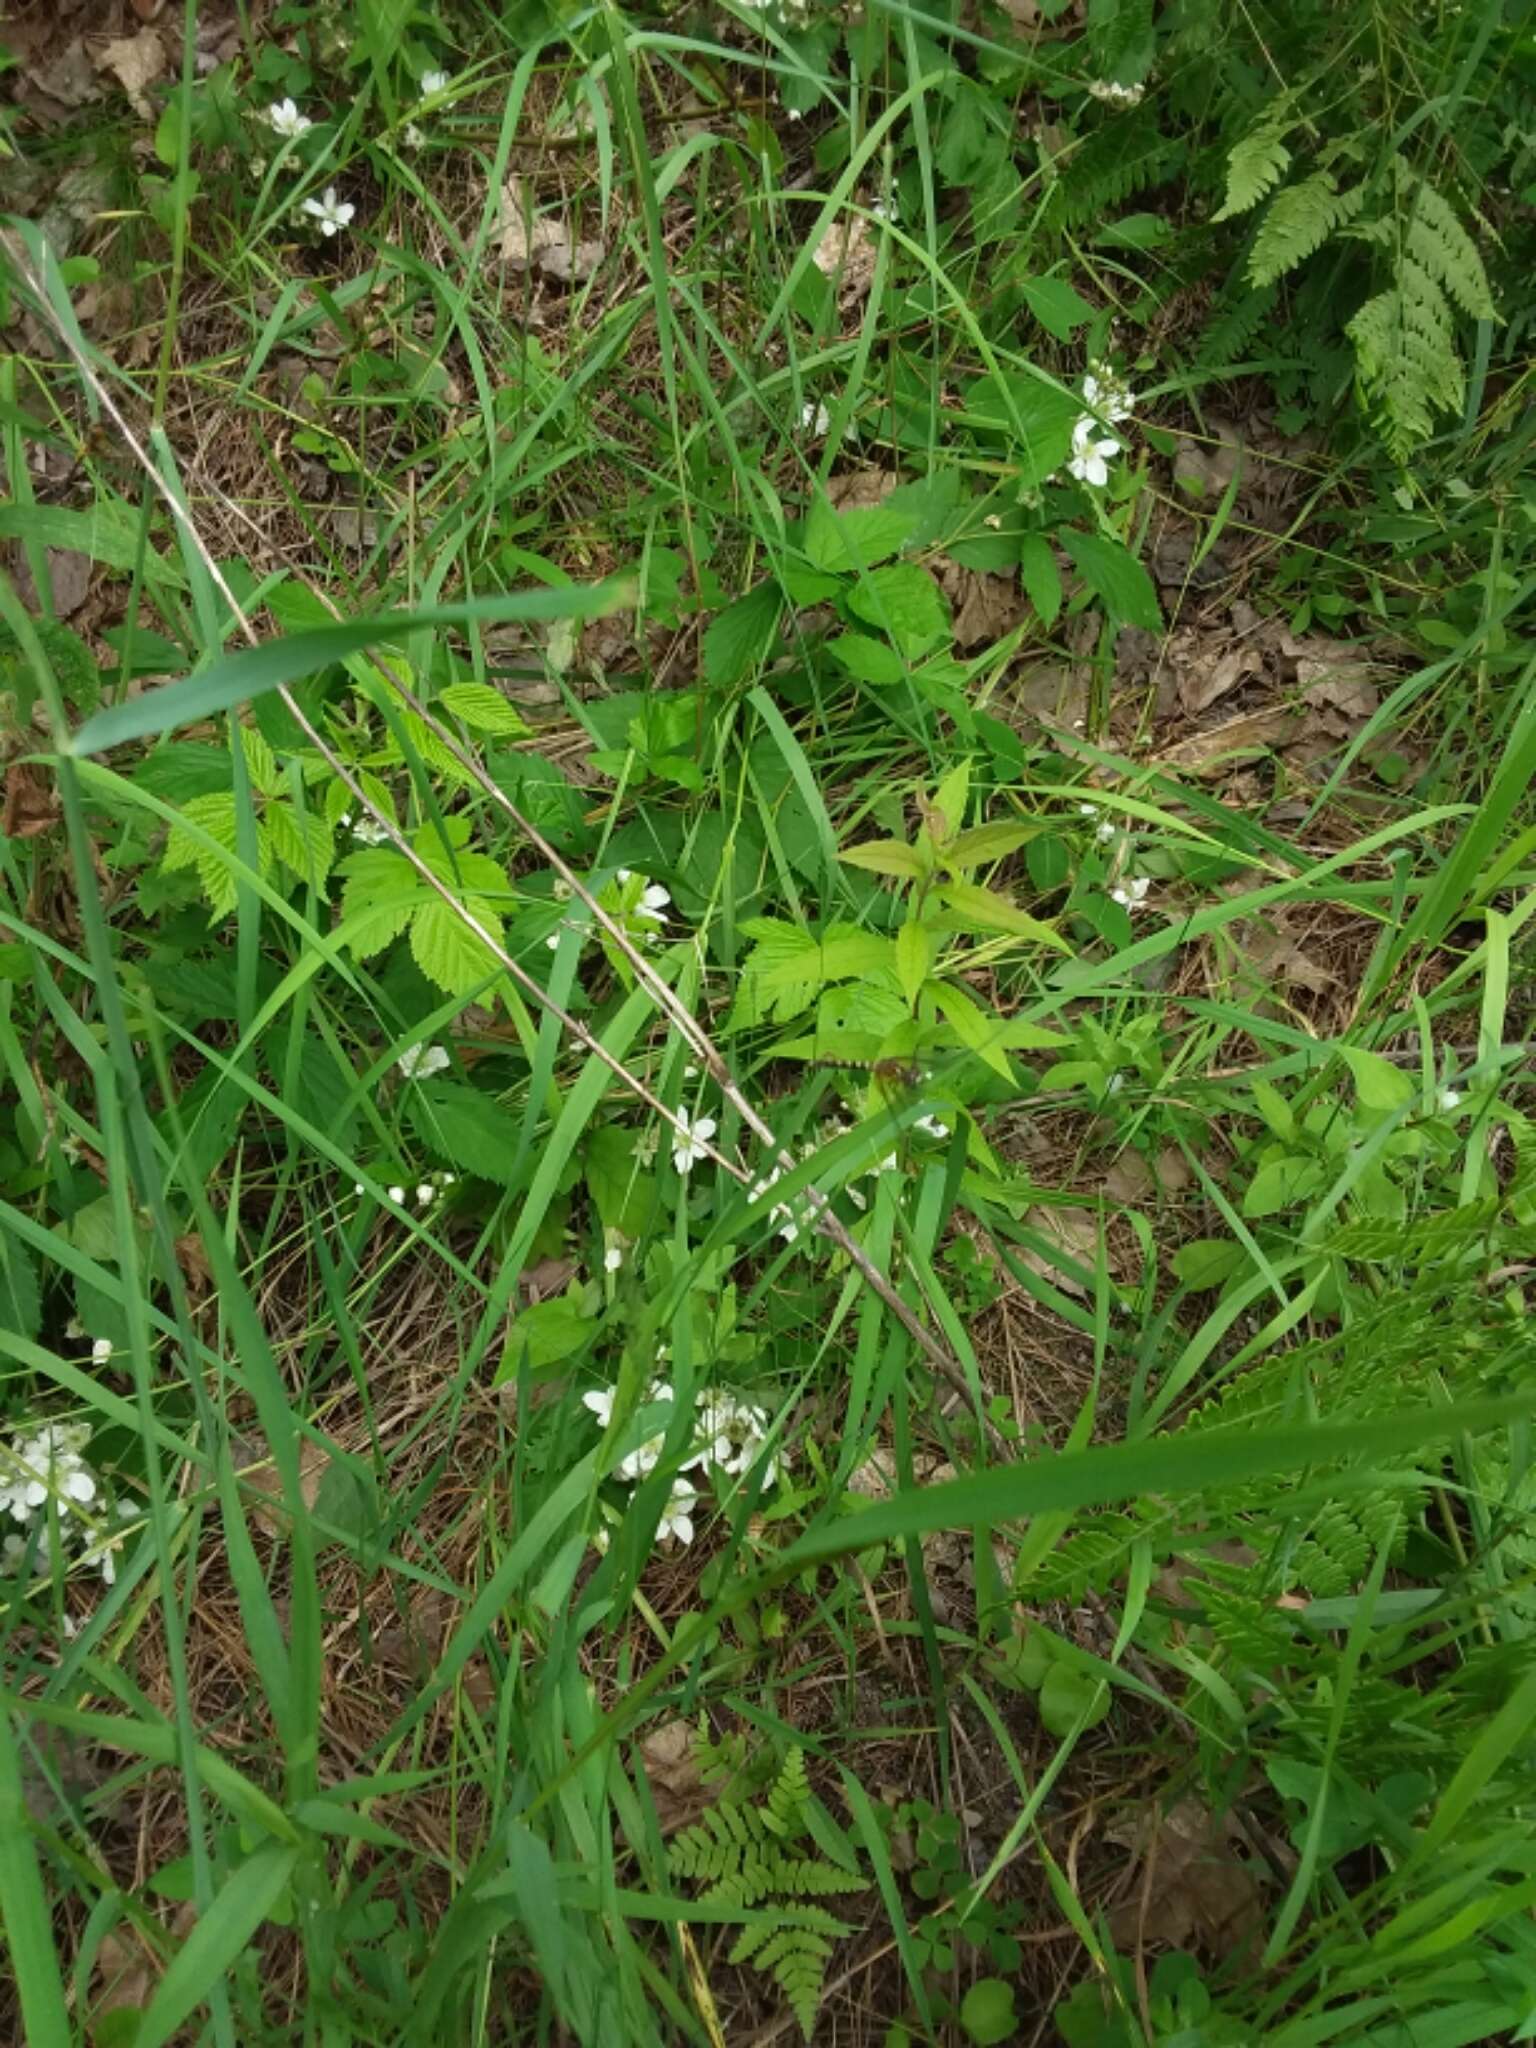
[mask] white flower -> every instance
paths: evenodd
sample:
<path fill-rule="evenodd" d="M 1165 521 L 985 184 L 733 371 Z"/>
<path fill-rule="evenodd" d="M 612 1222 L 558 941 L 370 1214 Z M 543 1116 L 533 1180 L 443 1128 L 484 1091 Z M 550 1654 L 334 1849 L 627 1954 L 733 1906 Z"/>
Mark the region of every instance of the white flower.
<path fill-rule="evenodd" d="M 677 1129 L 673 1142 L 673 1161 L 678 1174 L 686 1174 L 697 1163 L 706 1157 L 707 1142 L 716 1134 L 717 1120 L 708 1116 L 691 1118 L 684 1108 L 677 1112 Z"/>
<path fill-rule="evenodd" d="M 1113 424 L 1119 424 L 1131 417 L 1136 401 L 1133 393 L 1123 385 L 1107 363 L 1098 361 L 1090 366 L 1082 381 L 1081 389 L 1084 402 L 1098 415 Z"/>
<path fill-rule="evenodd" d="M 1100 101 L 1116 105 L 1132 107 L 1140 103 L 1145 93 L 1145 83 L 1125 85 L 1112 81 L 1093 80 L 1088 83 L 1087 89 L 1090 95 Z"/>
<path fill-rule="evenodd" d="M 1098 808 L 1094 803 L 1084 802 L 1078 805 L 1078 815 L 1087 818 L 1095 818 L 1098 814 Z"/>
<path fill-rule="evenodd" d="M 110 1339 L 100 1338 L 94 1341 L 92 1345 L 92 1363 L 99 1366 L 107 1364 L 111 1359 L 114 1348 Z"/>
<path fill-rule="evenodd" d="M 899 220 L 899 204 L 896 196 L 893 192 L 889 201 L 879 198 L 872 200 L 869 211 L 876 221 L 888 221 L 895 225 Z"/>
<path fill-rule="evenodd" d="M 800 418 L 801 429 L 810 431 L 813 438 L 821 439 L 829 432 L 831 421 L 830 413 L 825 403 L 807 400 L 802 407 Z"/>
<path fill-rule="evenodd" d="M 1127 877 L 1125 883 L 1110 890 L 1111 900 L 1128 910 L 1136 908 L 1144 902 L 1151 886 L 1149 878 L 1143 877 Z"/>
<path fill-rule="evenodd" d="M 363 844 L 373 846 L 388 842 L 392 836 L 390 826 L 368 817 L 360 817 L 351 827 L 353 837 Z"/>
<path fill-rule="evenodd" d="M 771 1421 L 769 1409 L 744 1400 L 728 1390 L 719 1389 L 702 1392 L 698 1420 L 701 1431 L 695 1454 L 730 1475 L 739 1475 L 754 1467 L 765 1449 Z M 770 1456 L 765 1467 L 765 1482 L 771 1484 L 776 1478 L 777 1460 Z"/>
<path fill-rule="evenodd" d="M 1090 415 L 1083 415 L 1074 425 L 1072 440 L 1072 455 L 1067 467 L 1073 477 L 1094 487 L 1102 487 L 1108 480 L 1108 461 L 1120 452 L 1121 444 L 1111 436 L 1100 437 L 1100 426 Z"/>
<path fill-rule="evenodd" d="M 1100 822 L 1095 831 L 1095 839 L 1101 843 L 1107 844 L 1113 842 L 1117 836 L 1117 827 L 1110 821 L 1106 820 Z"/>
<path fill-rule="evenodd" d="M 661 1431 L 643 1441 L 620 1461 L 616 1469 L 617 1474 L 621 1479 L 630 1480 L 642 1478 L 651 1472 L 659 1462 L 665 1445 L 665 1431 Z"/>
<path fill-rule="evenodd" d="M 51 1499 L 56 1501 L 61 1512 L 90 1503 L 97 1495 L 97 1482 L 81 1454 L 90 1434 L 88 1426 L 49 1424 L 29 1435 L 14 1436 L 7 1454 L 0 1455 L 0 1507 L 8 1509 L 14 1520 L 26 1522 Z"/>
<path fill-rule="evenodd" d="M 424 132 L 413 122 L 406 124 L 402 135 L 402 139 L 406 147 L 413 150 L 418 150 L 424 145 L 426 138 Z"/>
<path fill-rule="evenodd" d="M 403 1185 L 391 1185 L 387 1191 L 389 1200 L 398 1206 L 404 1206 L 406 1191 Z"/>
<path fill-rule="evenodd" d="M 323 236 L 329 239 L 348 227 L 356 214 L 355 204 L 339 200 L 335 187 L 327 187 L 322 199 L 308 197 L 301 202 L 301 210 L 315 220 Z"/>
<path fill-rule="evenodd" d="M 697 1490 L 681 1477 L 674 1481 L 668 1502 L 657 1529 L 657 1540 L 664 1542 L 676 1540 L 685 1546 L 692 1542 L 694 1534 L 693 1509 L 698 1498 Z"/>
<path fill-rule="evenodd" d="M 1124 1077 L 1122 1073 L 1116 1072 L 1109 1077 L 1106 1086 L 1106 1092 L 1110 1095 L 1118 1095 L 1124 1088 Z"/>
<path fill-rule="evenodd" d="M 611 1389 L 588 1390 L 582 1397 L 582 1403 L 598 1420 L 602 1427 L 606 1429 L 610 1424 L 615 1398 L 615 1391 Z"/>
<path fill-rule="evenodd" d="M 417 1043 L 401 1055 L 396 1063 L 398 1070 L 405 1079 L 425 1079 L 449 1067 L 450 1055 L 441 1045 Z"/>
<path fill-rule="evenodd" d="M 604 1254 L 604 1270 L 608 1273 L 615 1273 L 620 1270 L 623 1264 L 624 1255 L 622 1247 L 617 1243 L 610 1243 L 606 1248 Z"/>
<path fill-rule="evenodd" d="M 1441 1090 L 1438 1099 L 1438 1108 L 1446 1114 L 1455 1111 L 1460 1105 L 1463 1099 L 1461 1093 L 1449 1086 Z"/>
<path fill-rule="evenodd" d="M 616 872 L 616 879 L 621 885 L 627 883 L 632 879 L 633 871 L 621 866 Z"/>
<path fill-rule="evenodd" d="M 441 69 L 433 69 L 423 75 L 420 82 L 420 95 L 422 99 L 430 98 L 446 90 L 450 82 L 449 75 Z"/>
<path fill-rule="evenodd" d="M 314 125 L 312 121 L 301 113 L 293 99 L 289 97 L 271 104 L 267 109 L 266 118 L 273 129 L 279 136 L 288 139 L 297 139 L 309 131 Z"/>
<path fill-rule="evenodd" d="M 436 1187 L 430 1181 L 417 1184 L 415 1191 L 415 1197 L 418 1208 L 426 1208 L 430 1206 L 435 1198 L 437 1191 Z"/>
<path fill-rule="evenodd" d="M 950 1127 L 944 1123 L 934 1114 L 916 1118 L 912 1127 L 938 1140 L 946 1139 L 950 1134 Z"/>
<path fill-rule="evenodd" d="M 662 925 L 668 921 L 664 909 L 672 901 L 666 888 L 658 884 L 652 884 L 645 888 L 638 904 L 632 914 L 636 919 Z"/>

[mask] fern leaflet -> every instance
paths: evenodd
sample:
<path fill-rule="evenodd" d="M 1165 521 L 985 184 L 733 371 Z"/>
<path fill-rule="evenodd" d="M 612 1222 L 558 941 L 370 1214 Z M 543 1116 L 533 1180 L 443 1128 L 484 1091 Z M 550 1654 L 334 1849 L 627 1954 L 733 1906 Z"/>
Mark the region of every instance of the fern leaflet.
<path fill-rule="evenodd" d="M 1217 222 L 1237 216 L 1250 210 L 1278 184 L 1290 165 L 1291 154 L 1283 139 L 1290 122 L 1276 122 L 1272 118 L 1263 122 L 1235 145 L 1228 156 L 1226 197 L 1221 208 L 1212 218 Z"/>
<path fill-rule="evenodd" d="M 1332 175 L 1322 170 L 1276 193 L 1258 230 L 1248 265 L 1249 282 L 1257 287 L 1269 286 L 1319 249 L 1333 230 L 1358 209 L 1364 194 L 1360 186 L 1339 195 Z"/>

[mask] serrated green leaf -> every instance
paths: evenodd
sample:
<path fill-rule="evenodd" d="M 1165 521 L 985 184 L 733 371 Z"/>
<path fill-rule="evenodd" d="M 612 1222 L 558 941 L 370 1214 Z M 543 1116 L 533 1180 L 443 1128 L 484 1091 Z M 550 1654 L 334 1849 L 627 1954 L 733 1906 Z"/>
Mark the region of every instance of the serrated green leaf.
<path fill-rule="evenodd" d="M 1013 1070 L 1001 1042 L 1000 1020 L 984 1013 L 971 998 L 954 984 L 932 979 L 926 986 L 926 993 L 954 1030 L 962 1046 L 1008 1082 L 1014 1083 Z"/>
<path fill-rule="evenodd" d="M 281 775 L 273 749 L 260 732 L 253 727 L 241 726 L 238 730 L 250 781 L 258 793 L 269 797 L 277 794 L 281 787 Z"/>
<path fill-rule="evenodd" d="M 1067 528 L 1059 534 L 1062 545 L 1090 587 L 1099 596 L 1112 619 L 1153 632 L 1161 632 L 1163 621 L 1155 587 L 1145 567 L 1120 543 L 1101 535 Z"/>
<path fill-rule="evenodd" d="M 764 582 L 732 603 L 714 619 L 704 634 L 703 663 L 706 680 L 715 688 L 734 689 L 756 671 L 775 646 L 783 597 L 776 583 Z"/>
<path fill-rule="evenodd" d="M 510 1184 L 510 1174 L 519 1150 L 519 1125 L 492 1096 L 466 1083 L 434 1079 L 417 1083 L 406 1092 L 409 1117 L 419 1139 L 429 1153 L 461 1172 L 501 1184 Z"/>
<path fill-rule="evenodd" d="M 1063 594 L 1060 572 L 1050 545 L 1041 534 L 1025 534 L 1019 542 L 1020 572 L 1024 590 L 1039 617 L 1048 628 L 1053 625 L 1061 610 Z"/>
<path fill-rule="evenodd" d="M 846 633 L 827 642 L 826 652 L 847 672 L 859 680 L 878 686 L 888 686 L 903 681 L 908 673 L 907 665 L 900 654 L 884 641 L 863 633 Z"/>
<path fill-rule="evenodd" d="M 832 981 L 860 978 L 894 970 L 894 942 L 874 934 L 863 933 L 814 941 L 795 956 L 767 970 L 762 977 L 763 987 L 770 992 L 808 982 L 817 987 Z"/>
<path fill-rule="evenodd" d="M 811 564 L 819 570 L 842 572 L 871 569 L 896 553 L 916 529 L 919 513 L 909 505 L 851 507 L 840 512 L 818 499 L 807 516 L 804 547 Z"/>
<path fill-rule="evenodd" d="M 898 931 L 895 942 L 895 964 L 902 991 L 909 1004 L 913 1002 L 932 969 L 935 951 L 933 937 L 925 925 L 910 921 Z"/>
<path fill-rule="evenodd" d="M 410 949 L 423 974 L 447 993 L 466 997 L 474 993 L 499 966 L 495 955 L 483 941 L 465 925 L 454 907 L 439 899 L 431 899 L 415 912 L 410 923 Z M 493 906 L 477 896 L 463 898 L 463 906 L 498 944 L 503 940 L 503 923 Z"/>
<path fill-rule="evenodd" d="M 1066 954 L 1072 953 L 1070 945 L 1053 926 L 1024 912 L 1002 894 L 972 883 L 949 881 L 939 886 L 937 893 L 943 903 L 965 926 L 1000 932 L 1031 939 Z"/>
<path fill-rule="evenodd" d="M 889 839 L 866 842 L 844 850 L 838 855 L 841 861 L 867 871 L 908 880 L 921 880 L 928 870 L 916 849 L 902 841 Z"/>
<path fill-rule="evenodd" d="M 504 695 L 492 685 L 473 680 L 449 685 L 438 693 L 437 703 L 440 709 L 459 719 L 473 730 L 494 735 L 517 737 L 526 735 L 530 729 L 520 714 Z"/>
<path fill-rule="evenodd" d="M 263 822 L 268 832 L 275 857 L 301 879 L 317 887 L 323 884 L 330 870 L 335 855 L 330 825 L 321 814 L 312 809 L 305 812 L 301 821 L 288 801 L 278 800 L 268 804 L 263 811 Z"/>
<path fill-rule="evenodd" d="M 864 622 L 885 632 L 905 654 L 916 657 L 948 637 L 950 625 L 947 603 L 930 573 L 915 563 L 899 563 L 872 570 L 850 589 L 847 601 L 850 610 Z"/>
<path fill-rule="evenodd" d="M 1357 1047 L 1341 1046 L 1340 1054 L 1351 1070 L 1360 1107 L 1370 1111 L 1388 1113 L 1398 1110 L 1414 1100 L 1418 1092 L 1417 1085 L 1410 1075 L 1379 1054 Z"/>

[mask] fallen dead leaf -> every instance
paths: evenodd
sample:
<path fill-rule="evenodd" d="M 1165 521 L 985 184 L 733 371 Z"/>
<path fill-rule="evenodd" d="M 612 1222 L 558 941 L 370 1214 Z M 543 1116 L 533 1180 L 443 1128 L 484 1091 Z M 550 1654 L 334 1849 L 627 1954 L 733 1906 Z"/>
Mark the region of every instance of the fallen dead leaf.
<path fill-rule="evenodd" d="M 1298 680 L 1302 682 L 1304 700 L 1315 708 L 1335 711 L 1352 724 L 1364 724 L 1380 707 L 1380 695 L 1368 669 L 1358 664 L 1352 672 L 1336 668 L 1326 668 L 1316 674 L 1316 664 L 1301 661 L 1298 665 Z M 1309 681 L 1308 670 L 1314 671 Z"/>
<path fill-rule="evenodd" d="M 1108 1916 L 1115 1942 L 1127 1949 L 1154 1945 L 1177 1949 L 1195 1945 L 1211 1953 L 1227 1954 L 1253 1937 L 1263 1920 L 1263 1903 L 1252 1860 L 1237 1823 L 1229 1817 L 1216 1818 L 1199 1801 L 1188 1798 L 1161 1815 L 1155 1805 L 1107 1828 L 1108 1838 L 1126 1847 L 1145 1874 L 1130 1896 L 1121 1900 Z"/>
<path fill-rule="evenodd" d="M 577 1261 L 569 1257 L 550 1255 L 527 1268 L 522 1275 L 519 1284 L 530 1303 L 534 1304 L 561 1294 L 577 1270 Z"/>
<path fill-rule="evenodd" d="M 139 2011 L 148 2004 L 156 1979 L 155 1969 L 143 1946 L 131 1938 L 129 1931 L 110 1930 L 103 1936 L 96 1950 L 92 1978 L 89 2024 L 92 2039 L 119 2040 L 125 2037 L 122 2024 L 111 2017 L 124 2012 Z"/>
<path fill-rule="evenodd" d="M 1087 1209 L 1037 1205 L 1028 1212 L 1025 1221 L 1053 1246 L 1055 1254 L 1038 1252 L 1031 1248 L 1020 1248 L 1015 1254 L 1026 1267 L 1068 1292 L 1085 1297 L 1090 1289 L 1073 1267 L 1086 1266 L 1091 1272 L 1098 1255 L 1099 1226 L 1096 1218 Z"/>
<path fill-rule="evenodd" d="M 1193 715 L 1203 712 L 1236 687 L 1249 676 L 1262 671 L 1262 660 L 1257 650 L 1250 647 L 1236 647 L 1214 654 L 1202 652 L 1179 661 L 1178 689 L 1179 701 L 1186 712 Z"/>
<path fill-rule="evenodd" d="M 511 179 L 503 188 L 496 230 L 503 262 L 522 269 L 534 268 L 561 282 L 584 282 L 592 275 L 605 255 L 605 245 L 598 239 L 573 243 L 564 222 L 550 215 L 536 212 L 531 196 L 520 179 Z"/>
<path fill-rule="evenodd" d="M 1189 768 L 1202 777 L 1219 774 L 1238 756 L 1278 745 L 1294 734 L 1300 722 L 1300 713 L 1285 706 L 1274 706 L 1233 718 L 1210 730 L 1191 735 L 1156 757 L 1157 765 Z"/>
<path fill-rule="evenodd" d="M 1089 672 L 1084 665 L 1042 661 L 1031 664 L 1021 677 L 1016 688 L 1015 702 L 1019 708 L 1060 729 L 1081 731 L 1086 719 L 1089 701 Z"/>
<path fill-rule="evenodd" d="M 698 1763 L 697 1730 L 692 1722 L 679 1717 L 654 1729 L 641 1741 L 639 1754 L 652 1794 L 662 1835 L 668 1836 L 693 1823 L 718 1798 L 721 1787 L 706 1785 Z"/>
<path fill-rule="evenodd" d="M 48 98 L 67 108 L 75 109 L 101 96 L 100 87 L 81 38 L 76 36 L 56 55 L 34 60 L 26 66 L 28 81 Z"/>
<path fill-rule="evenodd" d="M 31 764 L 16 760 L 6 770 L 3 812 L 0 816 L 0 836 L 13 839 L 38 838 L 53 828 L 59 817 L 58 798 L 53 785 L 41 770 Z"/>
<path fill-rule="evenodd" d="M 280 1477 L 267 1445 L 259 1439 L 236 1440 L 231 1445 L 231 1454 L 239 1478 L 248 1491 L 266 1497 L 253 1508 L 254 1518 L 276 1536 L 287 1533 L 289 1512 Z M 308 1514 L 314 1510 L 331 1459 L 323 1446 L 306 1436 L 301 1443 L 299 1455 L 301 1503 Z"/>
<path fill-rule="evenodd" d="M 1267 985 L 1273 987 L 1289 984 L 1315 994 L 1324 994 L 1337 985 L 1337 976 L 1313 958 L 1283 929 L 1241 925 L 1232 934 L 1238 949 Z"/>
<path fill-rule="evenodd" d="M 167 62 L 166 52 L 158 34 L 149 29 L 143 29 L 133 36 L 112 38 L 96 53 L 92 60 L 98 73 L 110 72 L 120 83 L 135 111 L 146 120 L 155 118 L 156 110 L 147 95 L 147 87 L 164 73 Z"/>
<path fill-rule="evenodd" d="M 66 620 L 81 608 L 89 593 L 92 570 L 91 557 L 76 551 L 49 548 L 45 551 L 54 612 L 61 621 Z M 16 575 L 17 589 L 27 607 L 35 612 L 42 609 L 29 564 L 18 552 Z"/>
<path fill-rule="evenodd" d="M 1127 1206 L 1139 1206 L 1155 1191 L 1156 1184 L 1151 1166 L 1141 1154 L 1128 1147 L 1111 1165 L 1103 1178 L 1103 1190 L 1110 1198 Z"/>
<path fill-rule="evenodd" d="M 963 650 L 994 643 L 1015 627 L 1026 611 L 1026 603 L 1013 576 L 1000 573 L 972 571 L 944 557 L 936 564 L 939 582 L 952 606 L 954 643 Z"/>
<path fill-rule="evenodd" d="M 827 487 L 829 502 L 838 510 L 879 505 L 899 484 L 898 472 L 884 468 L 865 466 L 839 473 L 829 480 Z"/>
<path fill-rule="evenodd" d="M 1181 440 L 1173 463 L 1173 481 L 1180 490 L 1202 505 L 1218 500 L 1229 485 L 1245 458 L 1241 430 L 1231 422 L 1212 417 L 1209 422 L 1210 436 L 1204 442 L 1187 436 Z"/>
<path fill-rule="evenodd" d="M 840 305 L 846 306 L 868 295 L 876 266 L 877 244 L 869 221 L 861 215 L 836 222 L 825 232 L 813 251 L 812 260 L 822 274 L 836 283 Z"/>

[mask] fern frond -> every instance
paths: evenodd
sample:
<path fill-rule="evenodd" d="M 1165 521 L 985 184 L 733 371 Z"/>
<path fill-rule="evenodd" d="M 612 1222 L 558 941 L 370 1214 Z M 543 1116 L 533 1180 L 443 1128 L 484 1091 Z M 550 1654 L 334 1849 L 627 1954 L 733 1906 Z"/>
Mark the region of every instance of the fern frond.
<path fill-rule="evenodd" d="M 1452 207 L 1428 181 L 1419 180 L 1404 236 L 1405 251 L 1469 317 L 1494 320 L 1496 314 L 1486 273 L 1479 251 Z"/>
<path fill-rule="evenodd" d="M 1458 410 L 1464 393 L 1464 369 L 1458 349 L 1450 306 L 1436 279 L 1414 259 L 1404 256 L 1399 265 L 1396 286 L 1367 301 L 1346 328 L 1355 349 L 1359 378 L 1368 402 L 1377 413 L 1388 449 L 1400 460 L 1431 435 L 1435 413 Z"/>
<path fill-rule="evenodd" d="M 1291 154 L 1283 139 L 1291 124 L 1267 118 L 1234 145 L 1228 156 L 1226 195 L 1222 206 L 1212 219 L 1217 222 L 1235 217 L 1250 210 L 1278 185 L 1290 165 Z"/>
<path fill-rule="evenodd" d="M 796 1746 L 787 1751 L 782 1767 L 769 1791 L 762 1819 L 771 1831 L 783 1838 L 791 1838 L 802 1830 L 804 1809 L 809 1796 L 809 1787 L 802 1751 Z"/>
<path fill-rule="evenodd" d="M 1248 279 L 1256 288 L 1271 285 L 1317 250 L 1337 227 L 1360 207 L 1364 188 L 1357 186 L 1340 195 L 1330 172 L 1320 171 L 1278 192 L 1269 206 L 1257 234 L 1248 262 Z"/>

